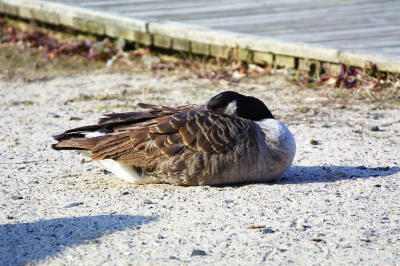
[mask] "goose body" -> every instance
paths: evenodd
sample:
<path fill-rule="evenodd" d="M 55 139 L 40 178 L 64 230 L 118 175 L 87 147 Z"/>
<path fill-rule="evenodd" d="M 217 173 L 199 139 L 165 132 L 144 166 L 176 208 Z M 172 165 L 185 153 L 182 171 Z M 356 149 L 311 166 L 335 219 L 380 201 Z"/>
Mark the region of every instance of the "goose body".
<path fill-rule="evenodd" d="M 208 101 L 207 105 L 189 105 L 177 107 L 171 107 L 142 104 L 137 105 L 148 110 L 141 112 L 115 113 L 106 115 L 95 125 L 81 127 L 69 130 L 54 137 L 58 142 L 51 147 L 57 150 L 78 150 L 87 154 L 117 176 L 127 181 L 139 184 L 150 183 L 168 183 L 178 185 L 214 185 L 253 182 L 276 181 L 289 167 L 294 157 L 296 148 L 294 139 L 288 128 L 282 123 L 276 120 L 268 109 L 260 100 L 234 92 L 228 91 L 219 94 Z"/>

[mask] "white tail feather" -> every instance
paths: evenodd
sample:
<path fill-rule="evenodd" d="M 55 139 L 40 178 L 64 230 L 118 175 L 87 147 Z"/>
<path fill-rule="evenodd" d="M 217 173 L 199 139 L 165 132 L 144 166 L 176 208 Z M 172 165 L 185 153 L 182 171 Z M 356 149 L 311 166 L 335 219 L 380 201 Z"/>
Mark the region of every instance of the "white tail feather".
<path fill-rule="evenodd" d="M 107 170 L 111 172 L 117 176 L 117 177 L 126 181 L 130 183 L 140 184 L 153 183 L 159 183 L 158 179 L 150 176 L 144 175 L 137 170 L 136 168 L 131 165 L 115 161 L 111 159 L 103 159 L 105 160 L 100 160 L 99 163 Z"/>

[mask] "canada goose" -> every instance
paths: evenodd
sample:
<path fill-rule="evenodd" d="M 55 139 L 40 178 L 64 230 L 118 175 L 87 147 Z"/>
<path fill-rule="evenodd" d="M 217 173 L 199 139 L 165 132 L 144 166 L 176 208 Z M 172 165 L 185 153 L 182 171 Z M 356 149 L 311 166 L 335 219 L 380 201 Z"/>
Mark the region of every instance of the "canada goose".
<path fill-rule="evenodd" d="M 92 159 L 100 162 L 105 168 L 126 181 L 139 184 L 156 182 L 187 186 L 194 185 L 213 185 L 252 182 L 276 181 L 289 167 L 294 157 L 296 148 L 295 141 L 289 129 L 282 123 L 276 120 L 265 104 L 256 98 L 229 91 L 225 91 L 211 98 L 206 105 L 188 105 L 176 107 L 159 106 L 139 103 L 138 107 L 149 110 L 141 112 L 111 113 L 102 117 L 97 124 L 71 129 L 53 137 L 59 142 L 51 146 L 56 150 L 78 150 L 88 153 Z"/>

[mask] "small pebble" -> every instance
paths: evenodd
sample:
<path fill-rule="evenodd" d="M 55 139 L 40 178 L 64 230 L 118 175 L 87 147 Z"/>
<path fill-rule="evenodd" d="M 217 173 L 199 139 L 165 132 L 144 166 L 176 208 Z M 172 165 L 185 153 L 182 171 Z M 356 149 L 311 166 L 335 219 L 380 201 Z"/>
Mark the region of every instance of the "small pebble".
<path fill-rule="evenodd" d="M 301 231 L 305 231 L 310 228 L 311 228 L 311 226 L 305 225 L 299 225 L 298 224 L 297 229 Z"/>
<path fill-rule="evenodd" d="M 123 195 L 128 195 L 129 193 L 130 192 L 126 191 L 121 194 Z"/>
<path fill-rule="evenodd" d="M 366 231 L 365 231 L 361 234 L 366 237 L 371 237 L 375 235 L 375 231 L 373 230 L 368 230 Z"/>
<path fill-rule="evenodd" d="M 192 252 L 191 256 L 204 256 L 208 254 L 205 252 L 205 251 L 197 249 L 194 249 Z"/>
<path fill-rule="evenodd" d="M 317 242 L 325 242 L 323 239 L 319 238 L 311 238 L 310 241 Z"/>
<path fill-rule="evenodd" d="M 266 228 L 262 230 L 263 234 L 267 234 L 274 233 L 276 232 L 270 228 Z"/>
<path fill-rule="evenodd" d="M 143 204 L 153 204 L 155 203 L 147 199 L 146 198 L 143 202 Z"/>
<path fill-rule="evenodd" d="M 60 115 L 52 112 L 47 113 L 52 117 L 55 118 L 60 118 Z"/>
<path fill-rule="evenodd" d="M 379 131 L 380 131 L 380 128 L 377 126 L 372 126 L 370 129 L 370 131 L 376 131 L 374 132 Z"/>
<path fill-rule="evenodd" d="M 11 199 L 16 200 L 20 200 L 24 198 L 21 196 L 11 196 Z"/>
<path fill-rule="evenodd" d="M 32 105 L 33 103 L 33 102 L 28 100 L 26 101 L 22 101 L 14 100 L 16 101 L 11 101 L 10 104 L 13 105 Z"/>
<path fill-rule="evenodd" d="M 253 226 L 249 226 L 248 229 L 260 229 L 265 228 L 265 225 L 251 225 Z"/>
<path fill-rule="evenodd" d="M 342 120 L 335 122 L 334 125 L 336 127 L 352 127 L 352 126 L 349 122 Z"/>
<path fill-rule="evenodd" d="M 373 114 L 373 117 L 371 117 L 375 120 L 378 120 L 384 117 L 384 115 L 380 114 Z"/>
<path fill-rule="evenodd" d="M 74 202 L 76 203 L 72 203 L 65 206 L 64 208 L 69 208 L 78 206 L 83 204 L 83 202 Z"/>

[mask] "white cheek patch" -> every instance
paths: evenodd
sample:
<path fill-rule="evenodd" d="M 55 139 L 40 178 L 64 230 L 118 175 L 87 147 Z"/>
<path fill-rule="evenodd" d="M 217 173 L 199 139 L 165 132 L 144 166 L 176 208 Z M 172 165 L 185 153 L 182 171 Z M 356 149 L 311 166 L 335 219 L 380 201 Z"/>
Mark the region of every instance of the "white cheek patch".
<path fill-rule="evenodd" d="M 106 135 L 107 134 L 103 133 L 96 131 L 97 132 L 92 132 L 85 134 L 85 138 L 93 138 Z"/>
<path fill-rule="evenodd" d="M 225 109 L 224 113 L 231 116 L 236 116 L 237 114 L 237 100 L 234 100 L 230 102 Z"/>

